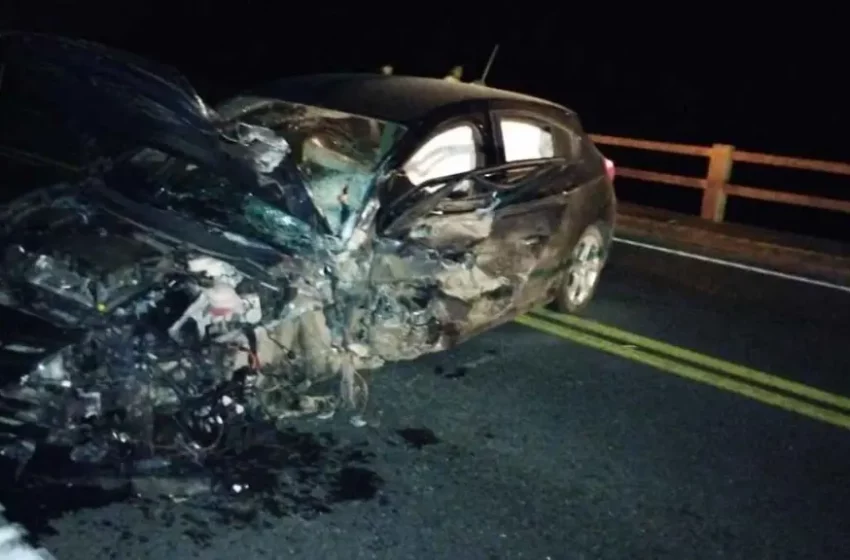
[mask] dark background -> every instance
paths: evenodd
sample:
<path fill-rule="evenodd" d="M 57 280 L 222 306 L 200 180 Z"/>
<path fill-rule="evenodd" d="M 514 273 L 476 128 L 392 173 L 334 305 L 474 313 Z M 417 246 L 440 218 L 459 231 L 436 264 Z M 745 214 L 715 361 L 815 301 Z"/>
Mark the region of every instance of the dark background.
<path fill-rule="evenodd" d="M 464 64 L 466 80 L 478 77 L 495 42 L 501 47 L 487 83 L 550 98 L 578 111 L 587 130 L 596 133 L 696 144 L 727 143 L 752 151 L 850 162 L 843 133 L 850 122 L 845 64 L 848 34 L 838 11 L 807 5 L 733 7 L 716 3 L 688 3 L 664 6 L 566 3 L 496 2 L 463 4 L 459 2 L 400 3 L 266 2 L 243 0 L 230 2 L 14 2 L 3 3 L 0 28 L 45 31 L 87 38 L 171 64 L 182 70 L 206 99 L 215 101 L 249 85 L 286 75 L 323 71 L 374 70 L 391 63 L 397 73 L 443 76 L 454 64 Z M 849 238 L 847 215 L 731 199 L 727 211 L 728 220 L 830 237 Z M 755 170 L 739 164 L 732 179 L 737 183 L 850 199 L 850 178 L 780 170 Z M 680 188 L 618 181 L 620 198 L 691 213 L 699 211 L 699 193 Z M 704 175 L 706 161 L 604 149 L 620 165 L 694 175 Z"/>

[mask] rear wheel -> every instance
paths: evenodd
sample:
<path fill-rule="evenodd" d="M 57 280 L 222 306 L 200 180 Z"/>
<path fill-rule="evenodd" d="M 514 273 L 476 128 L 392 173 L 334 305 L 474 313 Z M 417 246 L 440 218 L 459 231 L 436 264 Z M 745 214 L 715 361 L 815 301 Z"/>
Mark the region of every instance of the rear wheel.
<path fill-rule="evenodd" d="M 600 224 L 592 224 L 582 233 L 573 249 L 569 266 L 564 276 L 555 298 L 556 309 L 560 312 L 574 314 L 583 311 L 591 301 L 596 290 L 601 273 L 605 263 L 605 236 Z"/>

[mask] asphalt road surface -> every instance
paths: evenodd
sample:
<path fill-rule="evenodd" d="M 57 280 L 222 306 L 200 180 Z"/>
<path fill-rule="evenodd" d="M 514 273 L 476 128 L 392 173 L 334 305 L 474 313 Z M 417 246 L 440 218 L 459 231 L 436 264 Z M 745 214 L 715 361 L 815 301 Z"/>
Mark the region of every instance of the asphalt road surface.
<path fill-rule="evenodd" d="M 282 437 L 282 447 L 254 460 L 270 462 L 274 468 L 246 472 L 251 487 L 229 501 L 201 496 L 184 501 L 129 498 L 121 493 L 57 487 L 19 492 L 7 487 L 0 494 L 9 518 L 20 521 L 58 560 L 198 558 L 399 559 L 759 559 L 847 558 L 850 543 L 850 411 L 850 331 L 850 295 L 617 244 L 592 310 L 581 321 L 542 313 L 476 338 L 452 352 L 386 368 L 373 377 L 367 427 L 355 428 L 343 418 L 301 421 Z"/>

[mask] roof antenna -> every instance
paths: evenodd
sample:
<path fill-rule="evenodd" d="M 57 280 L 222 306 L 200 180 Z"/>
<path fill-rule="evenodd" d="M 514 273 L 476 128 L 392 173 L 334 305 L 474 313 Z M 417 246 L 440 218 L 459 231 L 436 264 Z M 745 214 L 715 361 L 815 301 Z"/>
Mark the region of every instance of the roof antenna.
<path fill-rule="evenodd" d="M 496 44 L 492 50 L 486 66 L 482 74 L 481 78 L 473 82 L 480 85 L 485 85 L 485 81 L 491 69 L 498 51 L 499 45 L 500 44 Z"/>

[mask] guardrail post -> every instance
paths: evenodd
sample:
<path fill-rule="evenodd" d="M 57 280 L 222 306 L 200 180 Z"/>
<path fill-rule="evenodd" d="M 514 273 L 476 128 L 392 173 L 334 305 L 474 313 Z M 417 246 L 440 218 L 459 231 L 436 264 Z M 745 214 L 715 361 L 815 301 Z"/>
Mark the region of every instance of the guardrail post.
<path fill-rule="evenodd" d="M 701 205 L 701 218 L 717 222 L 722 222 L 724 218 L 726 199 L 725 187 L 731 176 L 733 162 L 732 157 L 734 146 L 722 144 L 715 144 L 710 148 L 708 170 L 706 180 L 706 187 L 703 193 Z"/>

